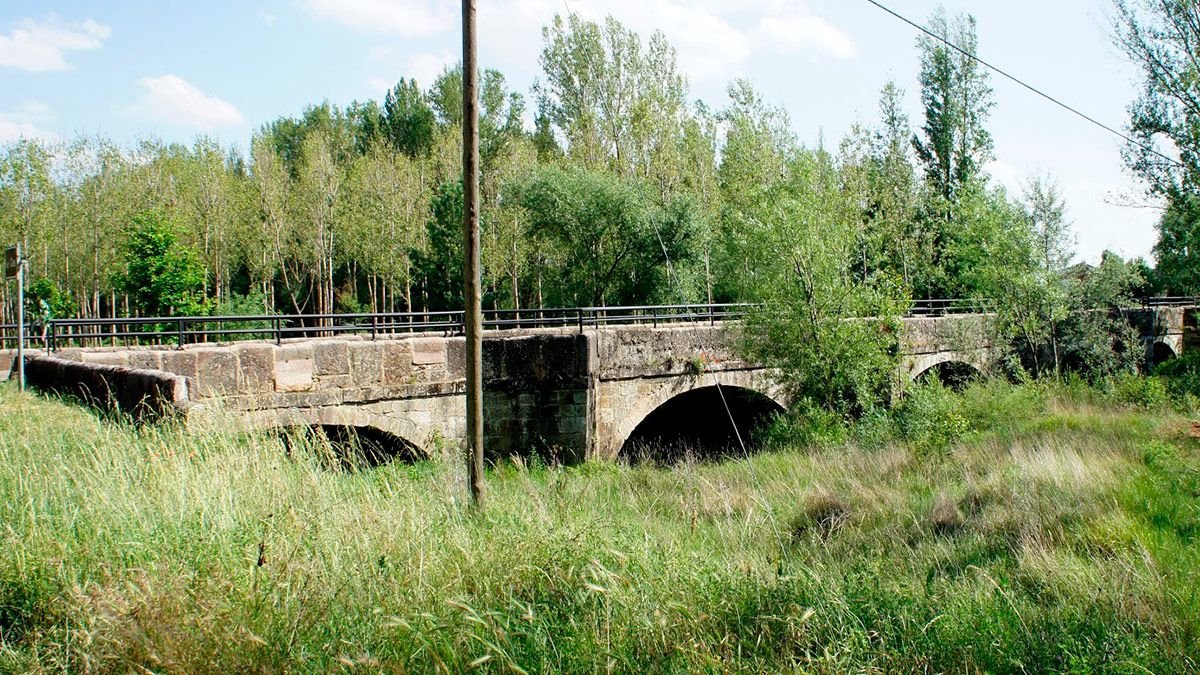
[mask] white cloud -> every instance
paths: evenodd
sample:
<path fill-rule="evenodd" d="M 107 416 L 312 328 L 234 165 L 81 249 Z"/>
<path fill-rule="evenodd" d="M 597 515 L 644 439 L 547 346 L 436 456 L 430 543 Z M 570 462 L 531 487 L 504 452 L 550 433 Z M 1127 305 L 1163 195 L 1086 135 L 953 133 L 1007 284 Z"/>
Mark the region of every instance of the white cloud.
<path fill-rule="evenodd" d="M 307 0 L 306 4 L 311 14 L 318 18 L 327 19 L 360 31 L 374 33 L 387 33 L 408 36 L 426 36 L 443 32 L 457 25 L 455 8 L 457 3 L 434 0 Z"/>
<path fill-rule="evenodd" d="M 385 77 L 373 77 L 368 79 L 368 85 L 382 97 L 382 93 L 391 90 L 401 77 L 415 79 L 421 88 L 427 89 L 446 68 L 455 64 L 460 60 L 459 55 L 446 50 L 436 52 L 425 52 L 416 54 L 406 59 L 397 67 L 388 66 L 388 70 L 397 72 L 396 76 L 389 79 Z M 384 48 L 375 51 L 372 56 L 382 62 L 394 61 L 394 50 Z"/>
<path fill-rule="evenodd" d="M 677 0 L 612 0 L 585 3 L 573 0 L 565 4 L 562 0 L 498 0 L 480 7 L 479 38 L 484 59 L 490 63 L 512 64 L 530 70 L 536 68 L 542 45 L 541 28 L 551 22 L 555 14 L 563 14 L 569 10 L 588 20 L 601 22 L 610 15 L 646 39 L 656 30 L 661 30 L 676 49 L 681 69 L 693 80 L 722 80 L 739 71 L 754 48 L 746 33 L 735 27 L 721 14 L 727 10 L 722 6 L 712 11 L 702 6 Z"/>
<path fill-rule="evenodd" d="M 693 81 L 721 83 L 742 72 L 746 63 L 755 53 L 766 51 L 828 55 L 842 59 L 855 54 L 851 37 L 793 0 L 749 0 L 745 2 L 702 0 L 493 0 L 480 4 L 478 29 L 481 58 L 486 66 L 502 68 L 506 73 L 535 75 L 542 44 L 541 29 L 557 15 L 571 11 L 588 20 L 601 21 L 611 15 L 646 39 L 654 30 L 661 30 L 677 50 L 680 67 Z M 456 38 L 460 20 L 460 4 L 449 0 L 304 0 L 311 14 L 363 32 L 397 34 L 414 37 Z M 427 75 L 431 61 L 410 64 L 423 69 Z M 405 76 L 421 75 L 406 71 Z"/>
<path fill-rule="evenodd" d="M 145 90 L 129 109 L 131 114 L 181 126 L 191 127 L 205 131 L 220 127 L 239 125 L 244 122 L 244 118 L 234 105 L 222 99 L 209 95 L 177 76 L 168 74 L 158 77 L 147 77 L 139 80 L 139 85 Z"/>
<path fill-rule="evenodd" d="M 278 15 L 262 10 L 260 10 L 259 15 L 264 24 L 269 28 L 273 28 L 276 24 L 278 20 Z"/>
<path fill-rule="evenodd" d="M 787 53 L 804 52 L 827 55 L 842 59 L 850 58 L 857 52 L 854 43 L 848 34 L 817 16 L 804 14 L 791 16 L 786 18 L 768 17 L 761 20 L 758 26 L 758 31 L 769 44 L 779 51 Z"/>
<path fill-rule="evenodd" d="M 59 138 L 56 133 L 43 129 L 39 125 L 53 116 L 50 108 L 41 102 L 33 101 L 26 101 L 13 109 L 0 112 L 0 143 L 8 143 L 23 139 L 31 139 L 47 141 L 51 141 Z"/>
<path fill-rule="evenodd" d="M 17 22 L 16 27 L 8 35 L 0 35 L 0 66 L 36 72 L 69 70 L 72 66 L 67 60 L 67 51 L 98 49 L 111 34 L 111 29 L 89 19 L 80 24 L 72 25 L 63 24 L 56 16 L 51 15 L 44 19 L 27 18 Z"/>

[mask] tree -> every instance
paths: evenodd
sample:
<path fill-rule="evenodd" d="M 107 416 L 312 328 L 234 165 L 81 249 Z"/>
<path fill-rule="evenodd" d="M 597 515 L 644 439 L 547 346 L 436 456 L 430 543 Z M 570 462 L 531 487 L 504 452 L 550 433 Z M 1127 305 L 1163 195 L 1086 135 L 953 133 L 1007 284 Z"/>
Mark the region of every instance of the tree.
<path fill-rule="evenodd" d="M 728 89 L 730 103 L 718 116 L 725 127 L 724 142 L 716 175 L 721 197 L 720 235 L 722 256 L 717 262 L 717 297 L 729 299 L 743 297 L 742 282 L 752 279 L 757 272 L 756 254 L 751 244 L 768 221 L 762 210 L 768 209 L 772 191 L 785 172 L 787 155 L 793 151 L 795 143 L 786 113 L 780 108 L 767 104 L 746 79 L 733 82 Z"/>
<path fill-rule="evenodd" d="M 1002 245 L 989 247 L 985 260 L 978 263 L 985 277 L 977 292 L 995 303 L 996 318 L 993 323 L 997 346 L 1005 348 L 1012 360 L 1012 369 L 1024 368 L 1037 376 L 1060 373 L 1062 365 L 1061 334 L 1074 306 L 1071 287 L 1066 276 L 1073 251 L 1073 242 L 1065 215 L 1065 205 L 1055 184 L 1046 178 L 1033 177 L 1024 189 L 1024 204 L 1010 204 L 1007 209 L 999 204 L 992 210 L 1001 221 L 990 237 L 993 241 L 1000 236 Z M 993 192 L 993 200 L 1003 195 Z"/>
<path fill-rule="evenodd" d="M 1134 141 L 1126 145 L 1124 155 L 1130 169 L 1146 182 L 1150 193 L 1174 199 L 1200 192 L 1200 138 L 1195 131 L 1200 125 L 1200 5 L 1186 0 L 1113 0 L 1116 11 L 1115 41 L 1143 72 L 1142 94 L 1129 107 L 1130 120 L 1128 130 Z"/>
<path fill-rule="evenodd" d="M 1140 361 L 1140 335 L 1121 310 L 1132 305 L 1134 292 L 1143 282 L 1137 265 L 1128 263 L 1115 253 L 1105 250 L 1097 267 L 1083 270 L 1072 282 L 1071 313 L 1061 328 L 1063 360 L 1068 367 L 1093 379 L 1102 379 L 1118 373 L 1135 371 Z"/>
<path fill-rule="evenodd" d="M 381 123 L 386 136 L 394 148 L 412 157 L 427 155 L 434 144 L 434 136 L 436 121 L 434 113 L 414 79 L 402 79 L 385 96 Z"/>
<path fill-rule="evenodd" d="M 676 53 L 661 33 L 656 32 L 644 46 L 640 37 L 610 16 L 602 25 L 570 15 L 566 21 L 557 15 L 551 25 L 543 29 L 544 46 L 540 61 L 547 79 L 536 84 L 540 112 L 565 138 L 568 158 L 590 170 L 609 169 L 624 177 L 638 177 L 659 190 L 660 196 L 668 196 L 675 181 L 673 163 L 686 109 L 687 79 L 678 71 Z"/>
<path fill-rule="evenodd" d="M 787 175 L 775 182 L 758 215 L 764 226 L 753 230 L 747 243 L 759 265 L 756 275 L 745 280 L 748 298 L 764 303 L 764 309 L 751 315 L 746 327 L 748 353 L 781 370 L 784 383 L 801 408 L 818 408 L 844 415 L 859 415 L 885 404 L 893 394 L 898 364 L 899 317 L 907 302 L 902 288 L 896 280 L 880 274 L 864 281 L 854 272 L 856 221 L 861 218 L 858 206 L 842 192 L 839 172 L 828 152 L 800 151 L 787 165 Z"/>
<path fill-rule="evenodd" d="M 129 294 L 135 306 L 143 316 L 195 316 L 208 314 L 211 304 L 205 294 L 206 272 L 195 249 L 180 243 L 178 228 L 158 212 L 148 211 L 133 217 L 124 249 L 124 264 L 115 283 L 124 292 Z"/>
<path fill-rule="evenodd" d="M 944 10 L 938 9 L 931 18 L 929 28 L 940 40 L 924 35 L 918 40 L 921 57 L 920 79 L 924 112 L 924 123 L 921 136 L 915 137 L 913 143 L 916 154 L 936 195 L 949 204 L 956 202 L 960 191 L 974 179 L 992 157 L 992 138 L 985 126 L 994 105 L 986 71 L 972 57 L 977 51 L 976 23 L 972 16 L 958 16 L 952 23 L 947 20 Z M 955 44 L 968 54 L 964 54 L 946 45 L 942 40 Z"/>
<path fill-rule="evenodd" d="M 1187 194 L 1171 199 L 1158 225 L 1159 237 L 1154 249 L 1157 265 L 1155 273 L 1157 285 L 1169 294 L 1186 296 L 1200 295 L 1200 195 Z"/>
<path fill-rule="evenodd" d="M 645 187 L 635 181 L 621 179 L 609 174 L 575 168 L 541 167 L 516 189 L 516 199 L 528 211 L 530 227 L 558 255 L 561 278 L 558 301 L 567 305 L 589 304 L 595 306 L 674 298 L 666 265 L 667 259 L 677 265 L 691 261 L 694 236 L 694 206 L 685 197 L 663 204 L 657 203 L 647 196 Z"/>
<path fill-rule="evenodd" d="M 428 244 L 425 248 L 411 253 L 424 284 L 428 310 L 436 311 L 458 310 L 464 306 L 463 251 L 462 221 L 463 217 L 463 187 L 461 181 L 442 183 L 432 201 L 426 227 Z"/>

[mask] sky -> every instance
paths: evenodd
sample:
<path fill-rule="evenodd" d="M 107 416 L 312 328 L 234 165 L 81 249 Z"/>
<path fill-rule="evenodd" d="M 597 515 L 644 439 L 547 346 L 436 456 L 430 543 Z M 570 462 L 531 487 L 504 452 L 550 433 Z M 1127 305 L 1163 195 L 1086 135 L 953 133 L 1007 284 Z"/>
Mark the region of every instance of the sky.
<path fill-rule="evenodd" d="M 212 0 L 201 2 L 163 2 L 159 0 L 5 0 L 0 5 L 0 144 L 26 135 L 50 140 L 100 134 L 129 145 L 146 137 L 186 143 L 203 134 L 244 149 L 258 126 L 324 100 L 343 106 L 355 100 L 378 99 L 401 77 L 415 77 L 423 87 L 461 56 L 460 3 L 449 0 Z M 568 10 L 596 20 L 611 15 L 645 36 L 660 29 L 678 49 L 680 67 L 690 79 L 692 98 L 723 108 L 730 80 L 747 76 L 767 100 L 786 109 L 797 136 L 806 144 L 834 147 L 855 125 L 876 123 L 879 91 L 891 79 L 904 89 L 914 127 L 920 123 L 916 30 L 860 0 L 478 0 L 480 63 L 503 71 L 513 89 L 526 93 L 540 73 L 541 27 Z M 998 76 L 992 76 L 996 105 L 991 122 L 996 159 L 988 168 L 995 179 L 1017 195 L 1032 175 L 1050 176 L 1065 196 L 1081 259 L 1095 261 L 1106 248 L 1127 256 L 1150 255 L 1160 212 L 1121 163 L 1120 140 Z M 940 3 L 950 13 L 970 13 L 978 19 L 979 56 L 1109 125 L 1121 128 L 1138 89 L 1138 70 L 1111 44 L 1111 0 L 884 0 L 893 9 L 923 23 Z"/>

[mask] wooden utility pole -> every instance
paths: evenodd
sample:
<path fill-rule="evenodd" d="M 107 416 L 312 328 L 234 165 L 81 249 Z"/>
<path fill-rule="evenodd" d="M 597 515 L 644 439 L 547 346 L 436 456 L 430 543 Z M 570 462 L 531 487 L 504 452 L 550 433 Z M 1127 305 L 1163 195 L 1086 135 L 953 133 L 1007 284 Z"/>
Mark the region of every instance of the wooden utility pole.
<path fill-rule="evenodd" d="M 483 509 L 484 475 L 482 388 L 482 331 L 479 208 L 480 196 L 479 190 L 478 71 L 476 48 L 476 15 L 475 0 L 462 0 L 463 37 L 463 130 L 464 260 L 466 359 L 466 446 L 468 458 L 468 475 L 472 503 L 477 512 Z"/>

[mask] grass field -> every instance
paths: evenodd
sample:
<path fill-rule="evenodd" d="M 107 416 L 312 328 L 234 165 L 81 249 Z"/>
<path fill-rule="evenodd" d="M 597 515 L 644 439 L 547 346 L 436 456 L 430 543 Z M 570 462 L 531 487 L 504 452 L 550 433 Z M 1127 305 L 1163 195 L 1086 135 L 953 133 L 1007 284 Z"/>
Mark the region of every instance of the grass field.
<path fill-rule="evenodd" d="M 490 473 L 488 512 L 475 519 L 462 504 L 463 475 L 454 463 L 394 464 L 360 472 L 328 471 L 318 443 L 293 445 L 290 458 L 279 438 L 161 428 L 135 429 L 63 402 L 0 388 L 0 671 L 144 672 L 351 671 L 679 672 L 684 671 L 1042 671 L 1183 672 L 1200 670 L 1200 445 L 1190 416 L 1157 404 L 1138 409 L 1091 390 L 990 383 L 956 396 L 940 392 L 927 410 L 838 430 L 800 434 L 770 452 L 718 465 L 548 467 L 507 465 Z"/>

